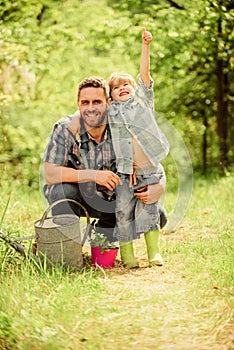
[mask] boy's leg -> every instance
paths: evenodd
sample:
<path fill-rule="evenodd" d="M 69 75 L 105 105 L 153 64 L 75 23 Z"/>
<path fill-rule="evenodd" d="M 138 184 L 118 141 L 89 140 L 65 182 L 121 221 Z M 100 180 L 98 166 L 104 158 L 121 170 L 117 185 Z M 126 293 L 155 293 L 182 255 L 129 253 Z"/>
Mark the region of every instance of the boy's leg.
<path fill-rule="evenodd" d="M 125 267 L 134 268 L 140 267 L 139 266 L 139 264 L 134 255 L 133 241 L 127 242 L 121 242 L 120 240 L 119 245 L 120 243 L 120 251 L 121 259 Z"/>
<path fill-rule="evenodd" d="M 155 265 L 159 266 L 163 266 L 163 261 L 162 257 L 159 252 L 159 231 L 157 230 L 153 231 L 150 231 L 145 233 L 144 235 L 146 243 L 147 251 L 148 258 L 150 266 Z"/>
<path fill-rule="evenodd" d="M 136 199 L 133 194 L 133 189 L 129 187 L 129 176 L 121 175 L 122 185 L 116 188 L 116 225 L 114 233 L 117 238 L 118 238 L 120 247 L 120 253 L 122 262 L 125 267 L 133 268 L 140 267 L 134 255 L 133 240 L 135 233 L 134 210 L 135 212 Z"/>
<path fill-rule="evenodd" d="M 161 204 L 157 202 L 152 204 L 146 205 L 139 201 L 138 200 L 136 214 L 137 228 L 137 232 L 144 233 L 146 244 L 147 249 L 147 253 L 150 265 L 156 265 L 161 266 L 163 265 L 163 261 L 162 257 L 159 252 L 159 230 L 166 224 L 167 218 L 165 210 L 161 205 Z"/>
<path fill-rule="evenodd" d="M 129 176 L 123 175 L 121 173 L 120 177 L 122 181 L 122 185 L 116 186 L 116 207 L 115 211 L 116 219 L 116 224 L 114 234 L 119 241 L 124 242 L 128 242 L 132 241 L 135 237 L 135 224 L 134 217 L 135 208 L 137 200 L 134 196 L 133 189 L 129 187 Z"/>

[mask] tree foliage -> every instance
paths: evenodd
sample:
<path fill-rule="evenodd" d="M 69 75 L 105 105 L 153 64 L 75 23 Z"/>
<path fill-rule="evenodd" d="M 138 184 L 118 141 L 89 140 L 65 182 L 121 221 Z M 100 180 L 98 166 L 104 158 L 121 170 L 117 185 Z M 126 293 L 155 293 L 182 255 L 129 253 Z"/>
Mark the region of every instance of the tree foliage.
<path fill-rule="evenodd" d="M 192 156 L 194 167 L 200 171 L 211 172 L 218 168 L 227 169 L 231 166 L 233 152 L 231 148 L 233 136 L 232 116 L 233 112 L 233 35 L 232 26 L 234 14 L 232 2 L 228 0 L 200 0 L 196 2 L 160 0 L 111 1 L 107 0 L 55 0 L 5 0 L 0 2 L 0 120 L 0 136 L 3 141 L 0 146 L 0 156 L 1 176 L 11 176 L 28 185 L 36 185 L 40 158 L 53 123 L 62 116 L 73 112 L 76 108 L 76 85 L 85 76 L 94 74 L 106 77 L 113 71 L 127 71 L 136 77 L 139 69 L 140 41 L 142 26 L 146 27 L 152 32 L 154 39 L 151 46 L 151 72 L 155 82 L 155 109 L 174 125 L 181 134 Z"/>
<path fill-rule="evenodd" d="M 119 0 L 114 3 L 114 7 L 126 12 L 134 25 L 141 25 L 146 24 L 155 36 L 154 52 L 152 56 L 151 65 L 156 81 L 156 91 L 158 91 L 158 109 L 180 128 L 187 143 L 190 147 L 194 160 L 194 165 L 206 172 L 214 167 L 219 168 L 223 171 L 230 166 L 233 159 L 233 151 L 231 147 L 231 140 L 233 136 L 233 125 L 232 121 L 233 109 L 233 30 L 234 4 L 230 1 L 205 1 L 189 2 L 181 0 L 175 1 L 160 0 L 126 1 Z"/>

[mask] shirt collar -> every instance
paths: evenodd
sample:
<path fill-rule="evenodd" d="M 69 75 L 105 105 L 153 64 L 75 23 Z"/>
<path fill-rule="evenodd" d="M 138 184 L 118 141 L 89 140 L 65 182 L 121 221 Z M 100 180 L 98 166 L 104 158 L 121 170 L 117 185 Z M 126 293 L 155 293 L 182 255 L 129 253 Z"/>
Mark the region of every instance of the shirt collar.
<path fill-rule="evenodd" d="M 80 135 L 82 145 L 84 143 L 86 143 L 90 141 L 90 140 L 96 143 L 95 139 L 87 132 L 83 125 L 81 126 Z M 103 138 L 102 142 L 110 139 L 111 137 L 110 131 L 109 124 L 107 124 L 105 129 Z"/>

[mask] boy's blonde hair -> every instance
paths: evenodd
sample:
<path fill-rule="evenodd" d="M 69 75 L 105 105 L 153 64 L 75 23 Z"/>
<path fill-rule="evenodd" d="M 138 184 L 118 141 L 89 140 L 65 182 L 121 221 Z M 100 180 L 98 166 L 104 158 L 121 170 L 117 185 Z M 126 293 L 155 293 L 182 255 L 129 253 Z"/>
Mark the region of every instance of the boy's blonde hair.
<path fill-rule="evenodd" d="M 121 73 L 115 72 L 116 73 L 112 73 L 110 77 L 109 77 L 107 81 L 109 85 L 110 91 L 110 96 L 114 86 L 120 84 L 124 82 L 128 82 L 135 90 L 137 89 L 137 85 L 134 79 L 130 74 L 122 72 Z"/>

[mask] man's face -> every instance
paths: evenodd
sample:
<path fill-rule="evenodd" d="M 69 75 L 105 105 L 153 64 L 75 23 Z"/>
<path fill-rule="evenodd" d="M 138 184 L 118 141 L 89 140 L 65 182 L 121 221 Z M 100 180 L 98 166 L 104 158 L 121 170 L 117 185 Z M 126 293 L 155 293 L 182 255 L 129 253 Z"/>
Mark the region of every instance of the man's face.
<path fill-rule="evenodd" d="M 98 127 L 106 122 L 106 113 L 109 106 L 109 102 L 107 101 L 105 97 L 103 88 L 86 87 L 82 89 L 79 96 L 78 105 L 81 115 L 82 119 L 84 120 L 84 124 L 86 128 L 93 128 Z"/>

